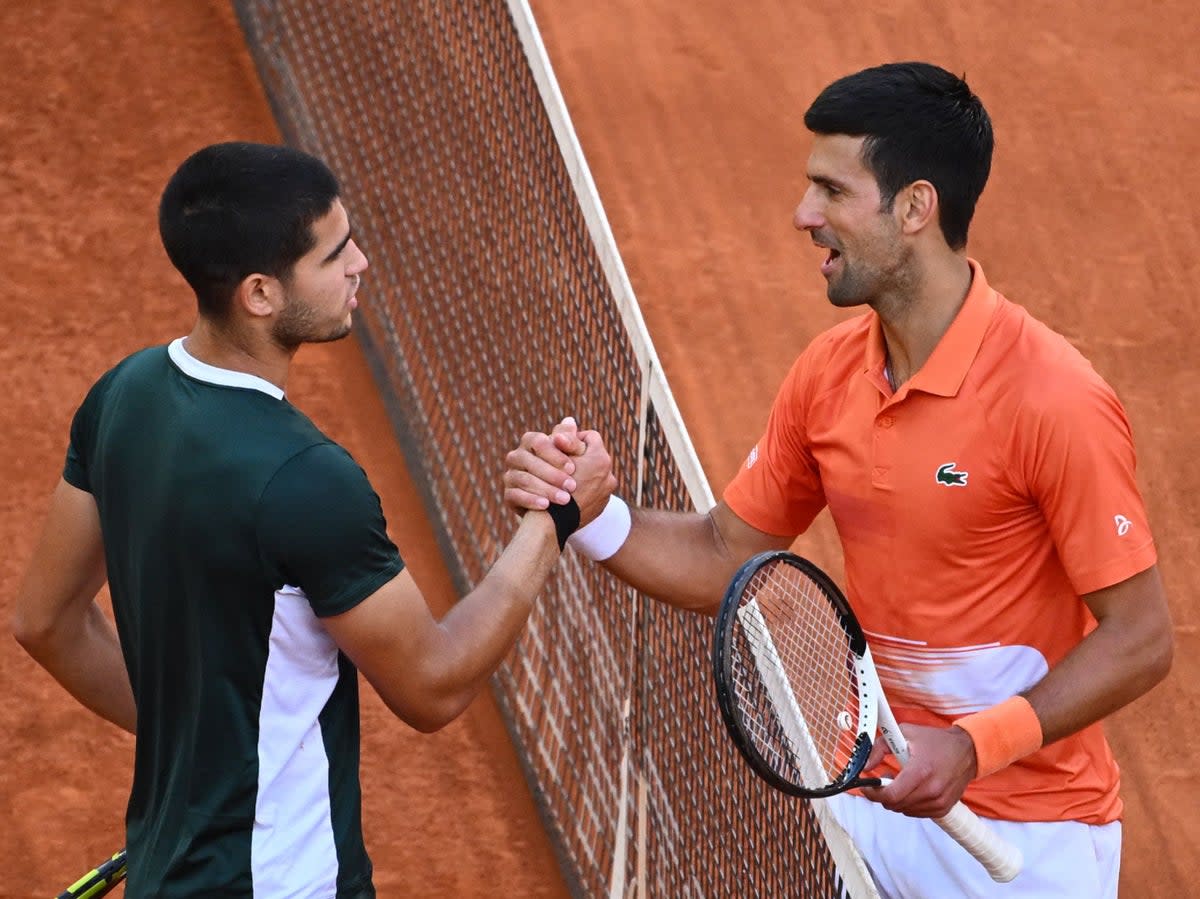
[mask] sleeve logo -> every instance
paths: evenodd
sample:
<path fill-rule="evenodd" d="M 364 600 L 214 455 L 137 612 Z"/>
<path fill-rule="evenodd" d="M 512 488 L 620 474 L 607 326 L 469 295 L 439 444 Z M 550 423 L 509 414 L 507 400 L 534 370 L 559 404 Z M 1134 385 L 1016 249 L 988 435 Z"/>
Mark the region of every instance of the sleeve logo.
<path fill-rule="evenodd" d="M 752 468 L 758 459 L 758 448 L 756 444 L 749 454 L 745 463 L 745 467 L 748 469 Z"/>
<path fill-rule="evenodd" d="M 956 463 L 952 461 L 942 464 L 936 471 L 935 479 L 938 484 L 944 486 L 958 486 L 967 487 L 968 471 L 959 471 L 955 470 Z"/>
<path fill-rule="evenodd" d="M 1128 533 L 1132 526 L 1132 521 L 1125 516 L 1119 514 L 1114 516 L 1114 521 L 1116 528 L 1117 535 L 1123 537 Z"/>

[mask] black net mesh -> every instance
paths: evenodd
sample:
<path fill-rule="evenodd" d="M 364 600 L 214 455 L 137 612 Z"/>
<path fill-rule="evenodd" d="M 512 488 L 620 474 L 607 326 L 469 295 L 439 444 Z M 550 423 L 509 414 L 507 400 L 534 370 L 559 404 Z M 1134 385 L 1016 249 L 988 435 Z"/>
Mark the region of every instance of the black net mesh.
<path fill-rule="evenodd" d="M 338 174 L 357 239 L 372 260 L 360 297 L 359 333 L 458 588 L 465 592 L 481 579 L 514 529 L 515 517 L 501 506 L 499 475 L 504 455 L 525 428 L 548 428 L 565 413 L 604 433 L 626 496 L 663 509 L 694 508 L 671 447 L 687 446 L 681 426 L 652 403 L 643 411 L 644 372 L 636 338 L 627 330 L 507 3 L 237 0 L 235 5 L 282 134 L 288 142 L 324 158 Z M 573 892 L 582 896 L 722 897 L 727 896 L 830 897 L 847 895 L 809 805 L 774 791 L 751 774 L 725 735 L 713 695 L 709 662 L 712 622 L 646 601 L 591 563 L 568 551 L 521 639 L 493 683 Z"/>

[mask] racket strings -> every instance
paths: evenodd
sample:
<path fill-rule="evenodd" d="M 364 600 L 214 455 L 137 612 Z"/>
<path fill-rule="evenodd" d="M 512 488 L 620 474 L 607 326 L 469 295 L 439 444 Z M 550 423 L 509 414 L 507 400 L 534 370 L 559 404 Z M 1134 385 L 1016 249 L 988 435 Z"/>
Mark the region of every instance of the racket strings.
<path fill-rule="evenodd" d="M 848 637 L 833 606 L 821 588 L 801 570 L 785 562 L 775 562 L 757 571 L 743 592 L 734 637 L 732 660 L 735 688 L 747 735 L 760 755 L 781 777 L 810 789 L 820 789 L 857 773 L 848 771 L 859 724 L 857 671 Z"/>

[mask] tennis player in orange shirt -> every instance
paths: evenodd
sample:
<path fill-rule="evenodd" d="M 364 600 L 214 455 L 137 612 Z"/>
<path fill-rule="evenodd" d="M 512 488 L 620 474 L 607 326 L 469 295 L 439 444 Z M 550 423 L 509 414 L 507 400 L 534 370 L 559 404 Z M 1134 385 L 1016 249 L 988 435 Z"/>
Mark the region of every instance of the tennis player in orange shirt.
<path fill-rule="evenodd" d="M 844 549 L 847 594 L 870 640 L 889 697 L 911 745 L 912 761 L 888 786 L 828 800 L 861 850 L 884 897 L 1116 897 L 1121 847 L 1119 772 L 1101 728 L 1102 719 L 1145 693 L 1166 675 L 1174 652 L 1172 627 L 1146 511 L 1137 487 L 1131 429 L 1115 393 L 1069 343 L 994 290 L 966 248 L 969 223 L 990 171 L 993 141 L 990 117 L 963 80 L 929 63 L 899 63 L 864 70 L 828 85 L 805 114 L 813 138 L 807 169 L 809 185 L 793 221 L 825 253 L 821 265 L 830 303 L 869 310 L 819 335 L 798 358 L 777 395 L 764 432 L 714 508 L 706 514 L 634 509 L 615 496 L 603 514 L 571 538 L 571 544 L 638 590 L 680 608 L 713 612 L 738 564 L 757 552 L 788 547 L 828 505 Z M 507 458 L 506 501 L 517 511 L 564 501 L 572 487 L 572 455 L 583 448 L 568 418 L 548 434 L 530 432 Z M 1011 884 L 998 884 L 932 822 L 960 798 L 1024 853 L 1025 869 Z M 886 763 L 881 740 L 871 764 Z"/>

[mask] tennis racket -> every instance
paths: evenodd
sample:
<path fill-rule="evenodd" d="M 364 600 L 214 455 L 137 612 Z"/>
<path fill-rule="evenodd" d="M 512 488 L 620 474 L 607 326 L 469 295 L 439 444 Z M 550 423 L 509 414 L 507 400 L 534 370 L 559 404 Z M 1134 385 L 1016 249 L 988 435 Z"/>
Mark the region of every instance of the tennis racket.
<path fill-rule="evenodd" d="M 114 887 L 125 879 L 127 871 L 126 864 L 126 852 L 124 847 L 107 860 L 86 874 L 57 896 L 56 899 L 96 899 L 109 893 Z"/>
<path fill-rule="evenodd" d="M 878 729 L 901 765 L 908 761 L 908 747 L 886 699 L 863 632 L 844 595 L 826 574 L 807 560 L 784 550 L 757 554 L 741 566 L 728 587 L 717 616 L 713 652 L 713 665 L 717 696 L 724 722 L 736 746 L 757 774 L 785 793 L 806 798 L 825 798 L 856 787 L 884 785 L 879 778 L 861 778 Z M 1023 862 L 1019 850 L 1000 839 L 986 823 L 959 801 L 937 824 L 980 862 L 996 882 L 1008 882 L 1018 875 Z"/>

